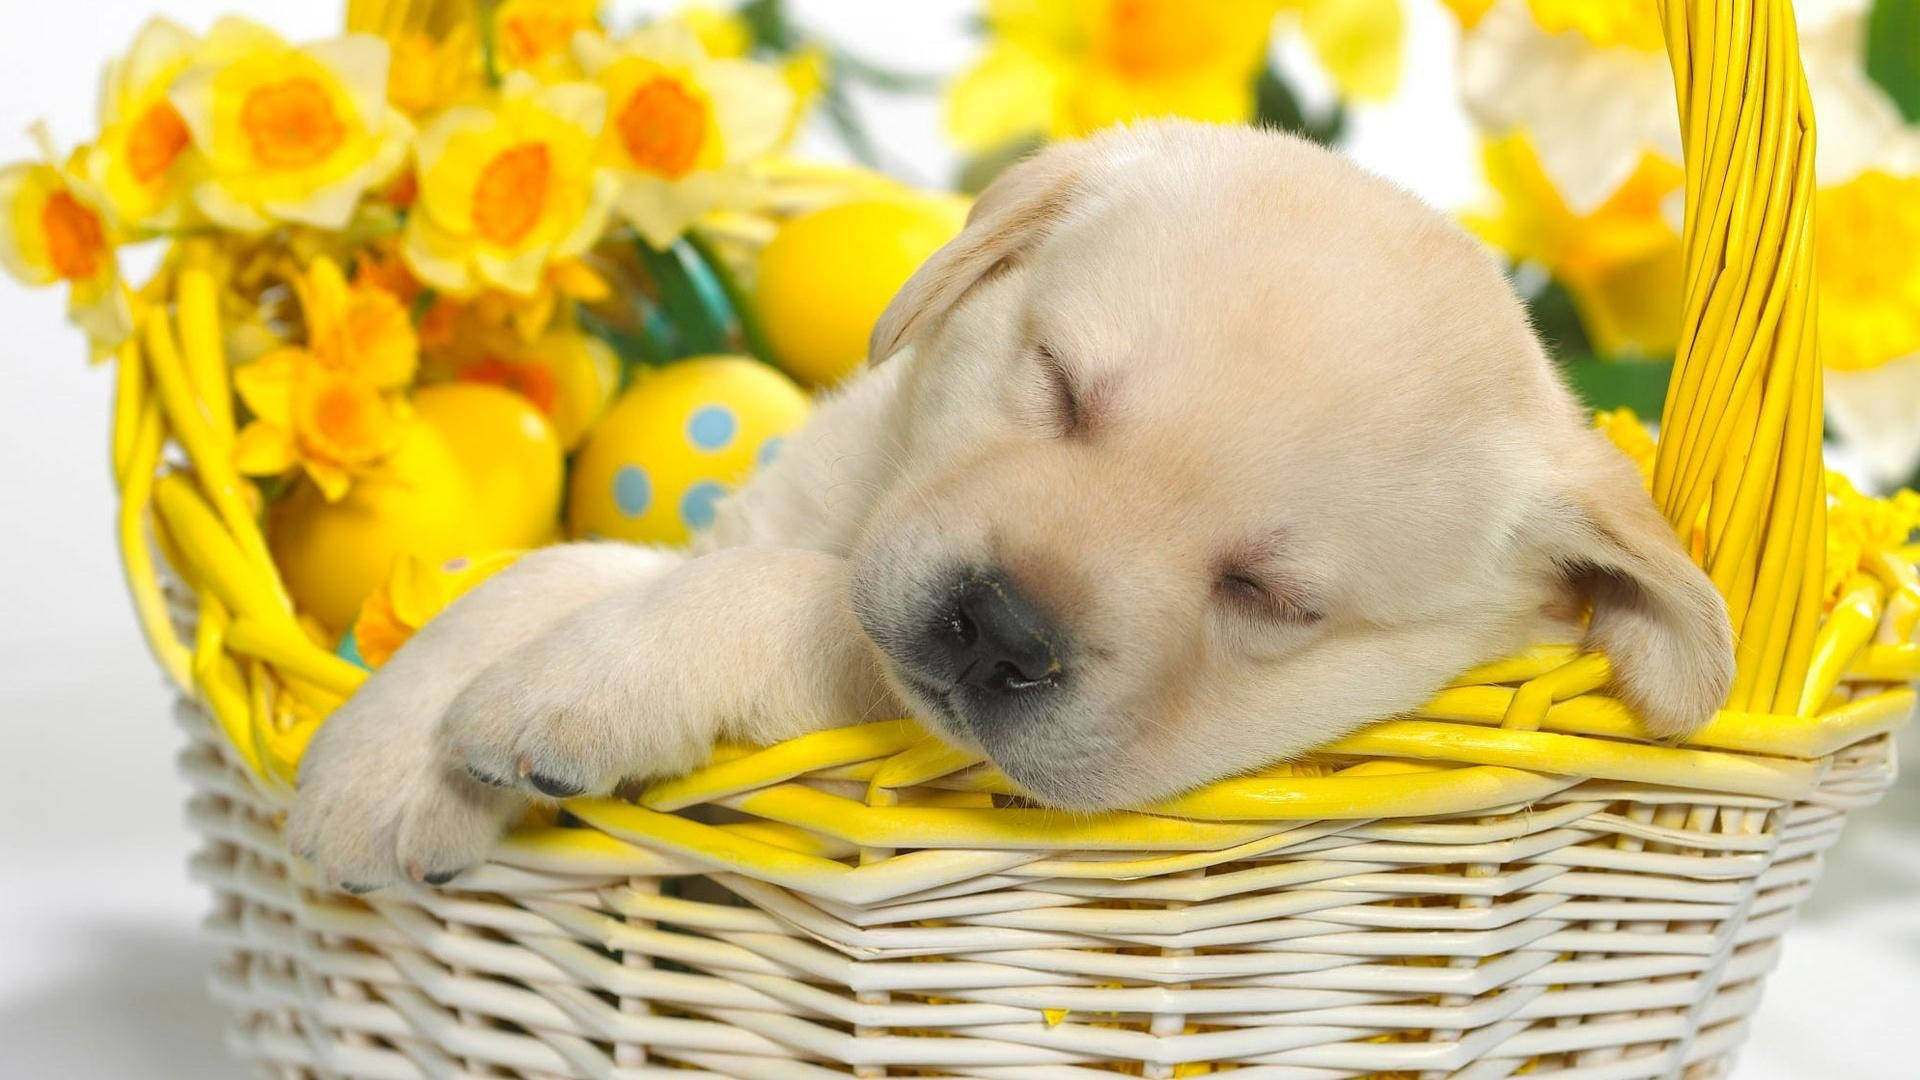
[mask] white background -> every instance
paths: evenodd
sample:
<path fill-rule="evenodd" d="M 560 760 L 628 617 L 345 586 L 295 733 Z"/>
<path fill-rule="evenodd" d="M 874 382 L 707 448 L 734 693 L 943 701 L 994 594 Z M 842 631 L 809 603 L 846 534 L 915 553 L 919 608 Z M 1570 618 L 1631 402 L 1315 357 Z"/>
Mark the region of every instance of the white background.
<path fill-rule="evenodd" d="M 134 628 L 112 545 L 113 496 L 106 464 L 110 373 L 86 366 L 78 336 L 64 325 L 59 290 L 28 292 L 0 276 L 0 1078 L 221 1078 L 240 1075 L 220 1054 L 218 1013 L 201 990 L 211 951 L 195 932 L 206 899 L 183 873 L 193 842 L 181 819 L 184 790 L 170 764 L 179 744 L 159 677 Z M 1920 992 L 1920 847 L 1914 832 L 1920 797 L 1907 790 L 1855 822 L 1773 980 L 1737 1076 L 1744 1080 L 1904 1077 L 1920 1073 L 1904 1047 Z M 157 7 L 198 31 L 224 10 L 248 10 L 295 39 L 331 34 L 338 12 L 331 2 L 240 3 L 236 0 L 8 0 L 0 17 L 0 161 L 31 155 L 24 127 L 45 117 L 63 146 L 92 135 L 93 90 L 103 60 L 124 47 L 147 12 Z M 1415 39 L 1400 100 L 1357 117 L 1350 147 L 1356 157 L 1445 207 L 1474 198 L 1478 183 L 1451 81 L 1452 23 L 1427 0 L 1409 0 Z M 796 4 L 802 21 L 865 56 L 921 71 L 953 71 L 974 49 L 964 28 L 974 3 L 820 0 Z M 953 167 L 931 101 L 870 102 L 881 141 L 926 181 L 944 181 Z"/>

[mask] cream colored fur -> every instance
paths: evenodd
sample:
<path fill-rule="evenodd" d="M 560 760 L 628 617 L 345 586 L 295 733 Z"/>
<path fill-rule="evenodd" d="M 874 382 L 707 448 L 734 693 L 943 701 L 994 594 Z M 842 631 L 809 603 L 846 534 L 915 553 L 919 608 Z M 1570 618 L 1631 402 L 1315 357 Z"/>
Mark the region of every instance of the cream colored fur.
<path fill-rule="evenodd" d="M 1731 681 L 1732 649 L 1724 606 L 1640 488 L 1634 468 L 1597 435 L 1555 374 L 1493 259 L 1445 217 L 1330 153 L 1278 134 L 1167 122 L 1060 145 L 1013 169 L 979 200 L 966 231 L 913 276 L 875 329 L 872 366 L 824 405 L 778 461 L 728 504 L 694 556 L 594 543 L 537 551 L 451 606 L 328 720 L 307 752 L 289 833 L 296 848 L 353 889 L 445 877 L 475 862 L 529 800 L 690 769 L 718 736 L 762 741 L 908 710 L 981 750 L 1041 800 L 1085 809 L 1143 802 L 1311 749 L 1371 720 L 1411 708 L 1459 671 L 1549 633 L 1571 590 L 1594 604 L 1590 641 L 1613 656 L 1616 688 L 1658 737 L 1682 735 L 1710 716 Z M 902 674 L 927 601 L 957 566 L 1002 566 L 1072 638 L 1072 679 L 1047 698 L 1042 722 L 979 731 Z"/>

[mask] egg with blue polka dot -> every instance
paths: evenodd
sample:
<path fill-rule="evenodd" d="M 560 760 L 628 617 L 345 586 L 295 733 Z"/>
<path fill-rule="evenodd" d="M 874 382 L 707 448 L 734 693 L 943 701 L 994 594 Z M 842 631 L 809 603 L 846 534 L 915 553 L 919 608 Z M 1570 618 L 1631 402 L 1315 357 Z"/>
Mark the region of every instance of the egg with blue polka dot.
<path fill-rule="evenodd" d="M 567 527 L 571 537 L 617 539 L 666 545 L 681 544 L 712 524 L 717 503 L 778 453 L 783 440 L 805 421 L 811 403 L 805 392 L 781 371 L 743 356 L 704 356 L 639 371 L 633 383 L 598 422 L 574 461 L 567 508 Z"/>

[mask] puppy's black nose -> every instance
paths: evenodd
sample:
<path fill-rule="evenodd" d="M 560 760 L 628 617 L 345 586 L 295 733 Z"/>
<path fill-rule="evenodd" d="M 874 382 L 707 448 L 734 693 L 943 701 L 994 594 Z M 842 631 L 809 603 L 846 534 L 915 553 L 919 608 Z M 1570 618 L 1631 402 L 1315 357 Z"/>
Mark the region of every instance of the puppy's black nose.
<path fill-rule="evenodd" d="M 950 602 L 930 630 L 931 643 L 943 656 L 956 682 L 964 687 L 1006 695 L 1023 694 L 1053 685 L 1061 673 L 1060 634 L 1039 606 L 1005 575 L 994 571 L 973 571 L 958 580 Z"/>

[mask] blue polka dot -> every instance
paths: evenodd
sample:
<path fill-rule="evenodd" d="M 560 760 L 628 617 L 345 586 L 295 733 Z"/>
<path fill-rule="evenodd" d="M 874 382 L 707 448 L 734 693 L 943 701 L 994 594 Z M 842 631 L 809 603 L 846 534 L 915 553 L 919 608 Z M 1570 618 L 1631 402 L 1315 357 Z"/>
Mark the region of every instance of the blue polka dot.
<path fill-rule="evenodd" d="M 732 412 L 723 406 L 709 405 L 697 410 L 690 418 L 687 430 L 690 439 L 697 448 L 714 452 L 723 448 L 731 442 L 736 432 L 737 422 Z"/>
<path fill-rule="evenodd" d="M 613 478 L 613 495 L 616 507 L 626 517 L 638 517 L 646 511 L 651 501 L 651 484 L 647 474 L 641 467 L 631 464 L 624 464 L 616 471 Z"/>
<path fill-rule="evenodd" d="M 715 503 L 726 494 L 726 489 L 713 481 L 701 481 L 694 484 L 687 490 L 680 503 L 681 516 L 688 526 L 697 531 L 712 526 L 715 514 Z"/>
<path fill-rule="evenodd" d="M 756 454 L 756 467 L 765 468 L 777 457 L 784 444 L 784 439 L 780 436 L 772 436 L 763 442 Z"/>

